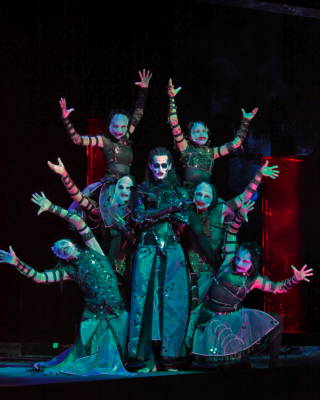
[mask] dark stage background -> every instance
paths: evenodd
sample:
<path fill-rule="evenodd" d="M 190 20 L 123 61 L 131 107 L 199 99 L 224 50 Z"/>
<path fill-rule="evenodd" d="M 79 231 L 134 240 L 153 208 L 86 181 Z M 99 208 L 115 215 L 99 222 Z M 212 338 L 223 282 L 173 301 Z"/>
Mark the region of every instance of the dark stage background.
<path fill-rule="evenodd" d="M 318 236 L 313 228 L 320 225 L 316 200 L 319 192 L 319 91 L 320 85 L 319 20 L 260 12 L 246 9 L 217 6 L 204 2 L 168 1 L 150 2 L 148 6 L 138 1 L 131 5 L 123 3 L 65 1 L 52 3 L 36 2 L 21 6 L 13 3 L 1 9 L 0 41 L 1 45 L 2 115 L 1 153 L 2 215 L 0 248 L 7 249 L 10 244 L 24 261 L 39 269 L 52 267 L 55 263 L 50 251 L 51 243 L 61 237 L 68 237 L 70 233 L 65 223 L 48 214 L 36 217 L 36 208 L 30 201 L 31 192 L 42 191 L 55 203 L 66 206 L 70 203 L 60 180 L 47 167 L 46 162 L 61 157 L 70 173 L 80 187 L 85 186 L 86 162 L 85 150 L 70 143 L 59 118 L 58 98 L 66 97 L 68 106 L 76 109 L 71 118 L 80 133 L 85 134 L 89 118 L 104 119 L 112 108 L 132 108 L 137 90 L 133 83 L 138 79 L 137 71 L 144 67 L 154 72 L 144 118 L 133 138 L 135 154 L 134 175 L 141 181 L 147 152 L 154 146 L 163 145 L 172 148 L 171 134 L 166 123 L 167 111 L 166 85 L 169 78 L 183 88 L 177 99 L 179 115 L 182 125 L 195 118 L 207 121 L 214 134 L 214 144 L 219 145 L 232 138 L 241 118 L 241 106 L 248 110 L 257 105 L 260 109 L 251 126 L 250 137 L 243 152 L 216 163 L 214 181 L 222 197 L 227 199 L 241 191 L 259 166 L 261 156 L 299 155 L 306 158 L 311 165 L 308 179 L 313 190 L 308 189 L 304 198 L 310 198 L 313 211 L 303 222 L 308 247 L 306 262 L 316 264 Z M 0 341 L 39 341 L 72 342 L 81 310 L 79 291 L 73 284 L 42 286 L 28 281 L 7 265 L 1 265 L 0 316 Z M 312 287 L 314 307 L 308 307 L 309 331 L 319 331 L 319 290 L 317 277 Z M 243 234 L 246 238 L 261 239 L 261 214 L 258 206 L 256 214 Z"/>

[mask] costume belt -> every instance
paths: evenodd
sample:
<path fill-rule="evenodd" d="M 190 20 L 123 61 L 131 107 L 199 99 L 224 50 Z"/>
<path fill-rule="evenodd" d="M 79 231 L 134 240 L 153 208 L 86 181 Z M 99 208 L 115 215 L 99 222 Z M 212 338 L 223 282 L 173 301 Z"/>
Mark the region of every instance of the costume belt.
<path fill-rule="evenodd" d="M 140 246 L 147 246 L 149 245 L 162 247 L 158 237 L 156 235 L 153 231 L 150 231 L 142 233 L 141 237 Z M 179 238 L 174 233 L 170 233 L 165 237 L 164 244 L 165 247 L 172 245 L 175 243 L 179 242 Z"/>

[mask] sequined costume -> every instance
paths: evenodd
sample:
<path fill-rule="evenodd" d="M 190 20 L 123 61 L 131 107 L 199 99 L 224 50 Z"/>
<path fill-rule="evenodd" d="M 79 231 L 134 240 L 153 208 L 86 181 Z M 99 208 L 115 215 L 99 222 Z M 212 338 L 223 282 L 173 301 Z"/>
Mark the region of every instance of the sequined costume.
<path fill-rule="evenodd" d="M 131 301 L 128 355 L 131 362 L 141 367 L 153 365 L 154 359 L 152 348 L 152 342 L 156 341 L 161 342 L 161 363 L 168 366 L 175 364 L 185 355 L 184 340 L 188 320 L 189 306 L 189 291 L 188 274 L 184 254 L 179 241 L 179 233 L 188 222 L 187 215 L 180 207 L 176 207 L 177 199 L 187 200 L 186 193 L 182 188 L 173 185 L 165 179 L 139 185 L 137 192 L 137 206 L 133 213 L 135 220 L 141 227 L 141 237 L 133 260 L 132 273 Z"/>
<path fill-rule="evenodd" d="M 256 288 L 265 292 L 278 293 L 284 293 L 299 282 L 293 277 L 276 283 L 258 274 L 251 277 L 249 273 L 237 273 L 233 257 L 229 263 L 221 265 L 220 269 L 214 277 L 207 293 L 205 302 L 194 310 L 189 327 L 189 344 L 192 348 L 193 360 L 196 365 L 209 366 L 221 361 L 238 360 L 250 352 L 268 335 L 271 361 L 276 363 L 280 347 L 282 327 L 282 321 L 279 316 L 253 309 L 242 308 L 242 302 L 250 291 Z M 231 253 L 235 256 L 236 244 L 236 233 L 242 222 L 237 221 L 228 232 L 227 237 Z"/>
<path fill-rule="evenodd" d="M 103 190 L 107 190 L 108 185 L 115 183 L 120 178 L 130 173 L 133 157 L 133 153 L 131 143 L 129 137 L 134 131 L 142 118 L 148 91 L 148 88 L 140 88 L 133 115 L 129 123 L 128 129 L 126 134 L 118 140 L 111 135 L 99 134 L 95 136 L 80 136 L 76 131 L 74 127 L 68 118 L 63 119 L 64 126 L 74 144 L 85 146 L 98 146 L 103 152 L 105 157 L 106 167 L 104 177 L 98 182 L 92 183 L 82 190 L 83 200 L 79 204 L 84 210 L 91 213 L 93 200 L 97 203 L 102 201 L 100 197 L 99 201 L 97 193 Z M 71 207 L 77 210 L 77 204 L 73 203 Z"/>
<path fill-rule="evenodd" d="M 20 273 L 38 283 L 53 283 L 65 280 L 73 280 L 78 284 L 82 291 L 85 309 L 81 321 L 79 332 L 74 345 L 49 361 L 35 364 L 38 369 L 55 367 L 56 373 L 83 375 L 114 374 L 128 374 L 122 363 L 126 354 L 126 349 L 128 326 L 128 314 L 126 310 L 118 288 L 118 281 L 108 259 L 91 249 L 81 250 L 76 260 L 68 262 L 61 262 L 59 267 L 41 272 L 37 271 L 20 261 L 17 268 Z"/>
<path fill-rule="evenodd" d="M 133 115 L 129 123 L 128 133 L 118 140 L 114 138 L 110 135 L 106 136 L 102 134 L 99 134 L 95 136 L 81 136 L 77 133 L 70 120 L 67 118 L 63 120 L 64 125 L 73 143 L 84 146 L 98 146 L 104 153 L 106 164 L 106 168 L 104 176 L 101 181 L 102 183 L 107 182 L 112 182 L 121 177 L 130 174 L 131 165 L 133 159 L 133 155 L 131 143 L 129 136 L 136 128 L 142 118 L 148 90 L 147 88 L 140 88 Z"/>
<path fill-rule="evenodd" d="M 239 129 L 234 140 L 218 147 L 210 147 L 207 145 L 197 145 L 188 140 L 186 148 L 181 153 L 181 157 L 180 159 L 183 170 L 183 177 L 186 187 L 190 187 L 190 191 L 192 191 L 196 185 L 202 182 L 209 182 L 212 174 L 215 160 L 221 157 L 229 154 L 241 146 L 247 135 L 250 120 L 246 118 L 243 118 Z M 186 140 L 178 121 L 177 110 L 174 97 L 169 97 L 169 122 L 176 145 Z"/>
<path fill-rule="evenodd" d="M 33 194 L 33 201 L 45 210 L 71 223 L 81 236 L 86 248 L 80 249 L 67 239 L 63 239 L 55 243 L 52 249 L 61 260 L 57 268 L 40 272 L 27 265 L 18 259 L 13 263 L 21 274 L 38 283 L 53 283 L 68 280 L 73 280 L 78 284 L 82 292 L 85 307 L 80 326 L 80 330 L 74 346 L 47 362 L 41 362 L 34 365 L 36 369 L 49 369 L 53 373 L 62 373 L 82 375 L 113 374 L 119 374 L 124 375 L 128 374 L 122 363 L 126 355 L 126 348 L 128 329 L 128 314 L 119 290 L 117 278 L 108 259 L 104 254 L 100 246 L 89 227 L 80 216 L 51 203 L 44 195 Z"/>
<path fill-rule="evenodd" d="M 190 235 L 186 240 L 187 242 L 186 248 L 191 270 L 193 308 L 201 303 L 213 277 L 213 265 L 219 265 L 224 259 L 232 257 L 225 248 L 224 244 L 226 239 L 226 231 L 231 225 L 236 215 L 236 210 L 241 207 L 242 201 L 247 202 L 257 190 L 262 181 L 262 175 L 259 170 L 240 195 L 226 202 L 219 197 L 214 199 L 212 205 L 206 210 L 201 212 L 197 212 L 196 206 L 189 210 L 189 219 L 191 230 L 196 234 L 196 238 Z"/>
<path fill-rule="evenodd" d="M 120 275 L 124 275 L 128 258 L 133 250 L 133 245 L 135 241 L 130 217 L 131 209 L 129 204 L 117 204 L 114 200 L 114 195 L 116 184 L 103 185 L 100 190 L 98 202 L 94 201 L 90 197 L 84 196 L 67 172 L 65 171 L 62 181 L 67 191 L 76 204 L 78 204 L 86 210 L 86 219 L 90 224 L 103 248 L 111 264 L 114 265 L 117 271 Z M 70 209 L 76 209 L 78 213 L 82 214 L 78 206 L 74 205 Z M 120 224 L 119 220 L 123 221 Z"/>
<path fill-rule="evenodd" d="M 187 147 L 185 151 L 181 155 L 180 160 L 183 170 L 184 178 L 184 182 L 193 186 L 201 182 L 209 182 L 213 171 L 214 160 L 221 156 L 219 152 L 219 147 L 197 146 L 189 142 Z M 232 144 L 228 144 L 228 154 L 236 149 Z M 243 126 L 247 126 L 248 123 L 245 124 L 245 119 L 242 123 Z M 241 132 L 243 132 L 245 128 L 241 128 Z"/>
<path fill-rule="evenodd" d="M 109 232 L 104 239 L 105 248 L 108 244 L 108 258 L 118 273 L 122 276 L 126 275 L 128 272 L 128 267 L 130 263 L 132 253 L 133 253 L 137 239 L 133 229 L 133 223 L 131 219 L 131 202 L 121 205 L 117 204 L 113 201 L 113 197 L 115 189 L 115 185 L 113 183 L 112 185 L 104 186 L 100 192 L 99 201 L 99 208 L 102 220 L 102 229 Z"/>
<path fill-rule="evenodd" d="M 68 118 L 62 120 L 73 143 L 85 146 L 98 146 L 104 153 L 106 164 L 106 168 L 104 176 L 99 182 L 92 183 L 81 191 L 76 186 L 68 174 L 63 178 L 63 182 L 67 190 L 74 201 L 69 209 L 77 210 L 81 215 L 80 207 L 85 211 L 92 222 L 92 226 L 99 238 L 104 250 L 112 264 L 116 264 L 116 268 L 120 275 L 124 275 L 129 257 L 127 257 L 133 251 L 132 246 L 132 239 L 130 223 L 121 226 L 116 223 L 114 218 L 110 220 L 111 213 L 107 211 L 110 200 L 110 194 L 114 189 L 114 185 L 118 179 L 129 174 L 133 158 L 133 153 L 131 143 L 129 136 L 137 127 L 143 115 L 145 103 L 147 98 L 148 88 L 140 88 L 133 115 L 129 123 L 127 134 L 117 141 L 112 135 L 80 136 L 77 132 Z M 130 221 L 127 217 L 130 213 L 129 208 L 117 210 L 113 206 L 113 217 L 120 216 L 126 218 L 126 222 Z M 75 196 L 81 197 L 76 201 Z"/>

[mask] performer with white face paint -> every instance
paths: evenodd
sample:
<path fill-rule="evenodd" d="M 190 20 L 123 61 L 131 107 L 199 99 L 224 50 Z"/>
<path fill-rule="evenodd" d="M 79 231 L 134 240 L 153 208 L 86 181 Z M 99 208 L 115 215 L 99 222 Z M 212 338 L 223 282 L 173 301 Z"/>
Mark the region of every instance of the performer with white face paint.
<path fill-rule="evenodd" d="M 194 194 L 194 204 L 195 204 L 198 211 L 199 213 L 208 209 L 212 202 L 214 197 L 213 192 L 213 186 L 210 185 L 204 182 L 202 182 L 197 186 L 195 191 Z"/>
<path fill-rule="evenodd" d="M 130 176 L 124 176 L 119 179 L 113 184 L 103 185 L 100 191 L 99 202 L 95 202 L 91 197 L 84 196 L 70 177 L 61 159 L 58 157 L 58 164 L 54 164 L 48 160 L 48 165 L 53 171 L 61 176 L 64 185 L 72 200 L 84 208 L 88 216 L 88 220 L 92 222 L 97 232 L 97 238 L 100 242 L 102 247 L 108 258 L 119 274 L 123 276 L 125 274 L 128 257 L 133 252 L 133 242 L 136 240 L 133 231 L 130 217 L 131 211 L 130 203 L 131 193 L 134 186 L 134 179 Z"/>
<path fill-rule="evenodd" d="M 179 234 L 188 222 L 187 213 L 184 207 L 188 200 L 187 193 L 179 185 L 175 177 L 171 154 L 167 149 L 159 147 L 151 151 L 148 158 L 148 169 L 145 180 L 137 189 L 136 207 L 133 212 L 133 217 L 136 223 L 140 225 L 141 235 L 138 247 L 134 257 L 132 269 L 132 278 L 129 339 L 129 362 L 140 372 L 144 373 L 156 370 L 157 366 L 166 369 L 171 369 L 177 366 L 183 359 L 185 355 L 184 340 L 188 320 L 189 306 L 189 293 L 188 274 L 184 254 L 179 241 Z M 157 349 L 161 359 L 156 360 L 155 353 Z"/>
<path fill-rule="evenodd" d="M 243 204 L 249 201 L 260 185 L 264 176 L 273 179 L 277 178 L 279 174 L 277 166 L 268 166 L 267 160 L 241 194 L 233 199 L 226 202 L 217 196 L 214 186 L 206 182 L 202 182 L 196 186 L 193 197 L 194 207 L 189 213 L 189 219 L 191 231 L 195 233 L 195 237 L 188 237 L 187 253 L 192 272 L 193 308 L 203 301 L 203 299 L 213 277 L 213 270 L 212 265 L 220 265 L 223 259 L 228 260 L 230 256 L 223 252 L 223 245 L 227 226 L 233 221 L 235 215 L 235 211 L 241 208 Z"/>
<path fill-rule="evenodd" d="M 250 353 L 262 342 L 268 346 L 269 354 L 269 367 L 279 367 L 278 355 L 280 350 L 283 322 L 279 315 L 242 307 L 242 302 L 251 290 L 256 289 L 266 292 L 277 294 L 285 293 L 294 286 L 303 281 L 309 282 L 309 277 L 313 276 L 313 270 L 305 265 L 299 270 L 292 266 L 293 276 L 280 282 L 273 282 L 259 273 L 259 262 L 262 249 L 257 243 L 251 242 L 242 243 L 235 253 L 234 248 L 236 241 L 236 235 L 246 214 L 240 215 L 237 222 L 232 224 L 227 230 L 226 243 L 227 248 L 232 243 L 230 251 L 233 255 L 229 260 L 225 260 L 214 277 L 207 293 L 205 301 L 192 314 L 189 328 L 187 341 L 192 350 L 194 364 L 201 367 L 216 367 L 218 362 L 233 361 L 238 361 Z"/>
<path fill-rule="evenodd" d="M 135 130 L 143 115 L 149 85 L 152 74 L 150 71 L 143 69 L 143 71 L 139 71 L 140 81 L 134 83 L 141 88 L 140 89 L 132 117 L 127 111 L 121 110 L 115 110 L 111 111 L 107 125 L 108 135 L 100 134 L 93 136 L 80 136 L 76 131 L 69 119 L 70 114 L 74 109 L 67 109 L 66 100 L 62 97 L 59 102 L 61 110 L 63 123 L 73 143 L 81 146 L 98 147 L 103 151 L 106 163 L 106 168 L 104 177 L 98 182 L 93 183 L 82 190 L 80 206 L 86 211 L 92 214 L 92 204 L 94 200 L 97 204 L 100 190 L 104 191 L 108 191 L 107 186 L 114 183 L 123 176 L 129 175 L 133 158 L 133 154 L 130 136 Z M 79 207 L 75 204 L 71 206 L 79 211 Z M 66 185 L 70 185 L 69 180 Z"/>
<path fill-rule="evenodd" d="M 131 144 L 129 137 L 135 130 L 143 115 L 149 84 L 152 74 L 150 71 L 143 69 L 143 71 L 139 71 L 140 81 L 134 83 L 141 88 L 139 94 L 132 117 L 127 111 L 121 110 L 115 110 L 111 111 L 107 125 L 108 135 L 84 136 L 80 136 L 76 131 L 69 119 L 70 114 L 75 109 L 67 109 L 66 100 L 62 97 L 59 102 L 62 114 L 62 119 L 66 129 L 73 143 L 82 146 L 98 146 L 104 152 L 106 163 L 106 170 L 103 182 L 115 180 L 122 176 L 130 174 L 130 170 L 133 158 Z"/>
<path fill-rule="evenodd" d="M 210 137 L 210 132 L 208 126 L 202 121 L 194 121 L 189 123 L 187 130 L 187 136 L 186 138 L 178 122 L 177 109 L 175 102 L 175 97 L 181 89 L 181 87 L 175 89 L 170 78 L 168 86 L 169 106 L 169 121 L 174 139 L 177 147 L 181 154 L 181 162 L 183 169 L 185 187 L 190 187 L 191 192 L 197 184 L 201 182 L 209 182 L 211 177 L 215 160 L 221 157 L 229 154 L 241 146 L 247 135 L 249 124 L 259 110 L 255 107 L 251 112 L 247 113 L 243 108 L 242 110 L 243 120 L 234 140 L 219 147 L 209 147 Z"/>
<path fill-rule="evenodd" d="M 125 308 L 125 304 L 119 290 L 117 278 L 108 259 L 105 255 L 90 229 L 81 217 L 51 203 L 44 194 L 34 193 L 31 200 L 39 206 L 38 216 L 44 212 L 49 212 L 66 220 L 78 231 L 84 243 L 84 248 L 76 245 L 69 239 L 57 240 L 51 248 L 60 261 L 56 268 L 42 271 L 38 271 L 27 265 L 17 257 L 12 248 L 7 252 L 0 249 L 0 263 L 7 263 L 15 266 L 19 273 L 37 283 L 42 284 L 54 283 L 64 281 L 75 281 L 79 286 L 83 295 L 84 305 L 84 310 L 77 338 L 75 344 L 59 355 L 48 361 L 35 363 L 35 369 L 44 370 L 45 374 L 99 375 L 104 374 L 130 375 L 122 363 L 125 361 L 128 330 L 128 313 Z"/>

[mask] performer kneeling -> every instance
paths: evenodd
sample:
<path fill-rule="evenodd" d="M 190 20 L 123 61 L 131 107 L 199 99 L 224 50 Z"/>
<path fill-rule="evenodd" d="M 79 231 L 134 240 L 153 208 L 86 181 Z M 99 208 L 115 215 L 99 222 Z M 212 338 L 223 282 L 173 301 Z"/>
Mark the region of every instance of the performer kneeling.
<path fill-rule="evenodd" d="M 305 265 L 299 270 L 292 266 L 293 276 L 281 282 L 274 282 L 259 274 L 259 262 L 262 248 L 255 242 L 245 242 L 240 245 L 233 258 L 222 264 L 218 272 L 215 276 L 207 293 L 206 301 L 193 312 L 188 335 L 190 340 L 195 326 L 192 348 L 194 364 L 200 366 L 210 366 L 217 365 L 217 361 L 239 360 L 245 355 L 252 351 L 262 339 L 267 341 L 270 356 L 269 367 L 277 367 L 283 327 L 282 320 L 278 314 L 270 314 L 256 309 L 241 308 L 242 302 L 250 291 L 254 289 L 277 294 L 284 293 L 301 281 L 309 281 L 308 277 L 313 276 L 313 270 Z M 235 235 L 242 222 L 236 218 L 228 231 L 226 242 L 234 246 Z"/>
<path fill-rule="evenodd" d="M 38 216 L 46 210 L 70 222 L 77 229 L 85 244 L 85 249 L 80 248 L 68 239 L 61 239 L 54 243 L 52 249 L 56 256 L 61 260 L 56 268 L 40 272 L 27 265 L 18 258 L 11 247 L 9 253 L 0 249 L 0 263 L 7 263 L 15 266 L 20 273 L 38 283 L 52 283 L 67 280 L 73 280 L 78 283 L 83 293 L 85 308 L 81 321 L 80 330 L 75 344 L 64 352 L 49 361 L 34 364 L 36 369 L 55 374 L 61 373 L 81 375 L 116 374 L 126 375 L 130 373 L 123 367 L 128 330 L 128 314 L 124 307 L 124 303 L 119 291 L 117 278 L 108 259 L 105 255 L 90 229 L 79 215 L 71 213 L 64 209 L 51 203 L 42 192 L 39 196 L 36 192 L 32 197 L 32 201 L 39 206 Z"/>

